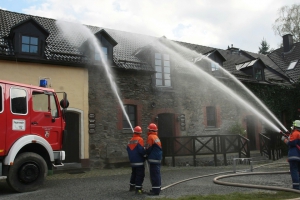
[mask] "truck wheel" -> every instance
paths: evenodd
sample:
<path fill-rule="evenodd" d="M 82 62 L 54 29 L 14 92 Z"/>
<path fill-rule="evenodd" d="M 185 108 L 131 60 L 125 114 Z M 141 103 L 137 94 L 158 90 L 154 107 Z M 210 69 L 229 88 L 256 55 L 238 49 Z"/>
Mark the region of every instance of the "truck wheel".
<path fill-rule="evenodd" d="M 8 183 L 15 191 L 20 192 L 27 192 L 37 190 L 43 183 L 47 174 L 47 166 L 45 160 L 39 155 L 35 153 L 28 152 L 18 155 L 16 158 L 13 165 L 11 166 L 10 167 L 8 174 L 7 181 Z"/>

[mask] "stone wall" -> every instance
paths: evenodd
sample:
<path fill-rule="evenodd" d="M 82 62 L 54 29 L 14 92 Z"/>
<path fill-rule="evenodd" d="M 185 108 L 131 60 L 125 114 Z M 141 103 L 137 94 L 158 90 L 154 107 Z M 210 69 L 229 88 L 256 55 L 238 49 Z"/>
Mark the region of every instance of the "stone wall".
<path fill-rule="evenodd" d="M 122 101 L 133 101 L 138 103 L 141 109 L 140 124 L 145 134 L 147 126 L 151 122 L 155 122 L 155 118 L 159 112 L 173 112 L 174 115 L 185 114 L 186 130 L 178 132 L 180 136 L 184 136 L 222 134 L 229 134 L 228 129 L 237 121 L 241 121 L 241 118 L 244 114 L 239 106 L 235 102 L 228 93 L 220 91 L 217 86 L 194 73 L 185 73 L 179 70 L 172 70 L 172 88 L 157 88 L 153 87 L 153 73 L 134 70 L 125 70 L 115 69 L 113 71 L 116 83 L 119 89 L 120 97 Z M 89 71 L 89 113 L 95 113 L 95 133 L 90 133 L 89 139 L 90 155 L 90 166 L 93 168 L 105 168 L 107 158 L 120 158 L 122 161 L 127 155 L 126 148 L 128 140 L 132 137 L 132 130 L 124 130 L 119 126 L 120 122 L 120 105 L 116 98 L 106 77 L 106 74 L 102 67 L 90 66 Z M 216 106 L 218 114 L 218 127 L 214 128 L 210 128 L 206 127 L 206 121 L 205 110 L 206 106 Z M 152 103 L 155 103 L 155 108 L 151 107 Z M 147 135 L 143 134 L 145 141 Z"/>

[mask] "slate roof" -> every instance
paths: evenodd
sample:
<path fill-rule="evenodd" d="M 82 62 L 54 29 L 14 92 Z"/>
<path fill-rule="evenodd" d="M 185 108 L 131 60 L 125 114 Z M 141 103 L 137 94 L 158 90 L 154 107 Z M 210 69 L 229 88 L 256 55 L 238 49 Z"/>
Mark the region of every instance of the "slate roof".
<path fill-rule="evenodd" d="M 294 43 L 290 51 L 288 52 L 284 52 L 284 48 L 283 47 L 275 50 L 271 53 L 269 54 L 269 58 L 276 63 L 279 68 L 289 77 L 291 78 L 293 82 L 295 82 L 299 80 L 300 76 L 300 42 L 296 42 L 298 43 Z M 292 61 L 297 61 L 297 63 L 293 69 L 289 70 L 288 69 L 289 66 Z"/>
<path fill-rule="evenodd" d="M 0 55 L 1 53 L 1 47 L 10 49 L 10 54 L 5 50 L 5 55 L 9 55 L 13 55 L 13 48 L 10 40 L 5 39 L 9 34 L 12 27 L 28 19 L 32 18 L 36 21 L 46 30 L 50 33 L 50 34 L 46 41 L 47 45 L 45 51 L 46 59 L 50 61 L 61 61 L 79 63 L 84 64 L 85 60 L 82 55 L 78 47 L 83 43 L 85 39 L 79 35 L 71 44 L 65 40 L 62 34 L 60 34 L 59 29 L 56 24 L 56 20 L 42 17 L 12 12 L 0 9 Z M 157 38 L 145 35 L 113 30 L 114 29 L 104 29 L 118 44 L 114 47 L 113 58 L 117 68 L 118 67 L 128 69 L 148 70 L 153 71 L 153 68 L 149 65 L 139 60 L 134 54 L 135 51 L 151 42 Z M 102 30 L 102 27 L 98 27 L 86 25 L 91 31 L 94 34 Z"/>
<path fill-rule="evenodd" d="M 84 42 L 85 38 L 77 36 L 73 43 L 69 44 L 60 33 L 56 24 L 56 20 L 42 17 L 12 12 L 0 9 L 0 55 L 13 56 L 13 47 L 11 42 L 6 38 L 10 33 L 11 28 L 26 20 L 31 18 L 41 25 L 45 30 L 49 32 L 49 36 L 46 41 L 46 48 L 45 50 L 46 60 L 55 62 L 57 61 L 69 63 L 85 64 L 87 62 L 78 47 Z M 265 77 L 268 83 L 272 82 L 277 83 L 287 82 L 286 73 L 294 79 L 300 74 L 300 61 L 297 65 L 294 70 L 286 71 L 289 61 L 297 58 L 293 53 L 298 52 L 298 60 L 300 56 L 300 43 L 295 45 L 294 52 L 285 55 L 284 59 L 282 59 L 282 50 L 278 49 L 268 56 L 244 51 L 233 47 L 226 50 L 178 41 L 173 41 L 196 52 L 205 55 L 209 54 L 210 52 L 217 51 L 222 55 L 225 60 L 223 67 L 241 80 L 256 81 L 250 76 L 246 74 L 241 70 L 237 70 L 236 65 L 247 62 L 259 59 L 265 64 L 266 68 L 265 73 Z M 136 53 L 141 49 L 146 48 L 159 39 L 159 38 L 150 36 L 93 26 L 85 25 L 94 34 L 104 29 L 118 44 L 114 47 L 113 60 L 117 68 L 140 70 L 154 71 L 153 67 L 139 59 Z"/>
<path fill-rule="evenodd" d="M 216 49 L 217 48 L 210 47 L 199 45 L 189 43 L 178 41 L 173 41 L 181 45 L 182 46 L 194 51 L 198 53 L 200 53 L 204 55 Z"/>

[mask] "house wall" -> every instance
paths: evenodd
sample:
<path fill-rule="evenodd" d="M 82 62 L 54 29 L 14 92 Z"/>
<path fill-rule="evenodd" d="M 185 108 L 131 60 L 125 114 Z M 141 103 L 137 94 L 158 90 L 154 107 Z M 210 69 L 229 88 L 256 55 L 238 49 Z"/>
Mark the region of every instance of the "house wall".
<path fill-rule="evenodd" d="M 70 103 L 69 110 L 78 111 L 82 112 L 83 127 L 81 127 L 80 136 L 82 140 L 80 145 L 81 159 L 84 160 L 89 158 L 88 142 L 89 144 L 88 130 L 88 72 L 86 69 L 78 67 L 71 67 L 56 65 L 51 65 L 43 64 L 1 60 L 0 63 L 0 79 L 27 84 L 38 86 L 39 84 L 39 77 L 46 77 L 51 78 L 51 86 L 56 92 L 63 91 L 67 93 L 67 96 Z M 60 95 L 59 98 L 63 98 Z"/>
<path fill-rule="evenodd" d="M 135 104 L 138 108 L 138 125 L 142 126 L 143 132 L 142 137 L 146 140 L 146 129 L 150 122 L 156 123 L 156 117 L 162 113 L 173 113 L 176 119 L 183 113 L 185 116 L 186 127 L 184 131 L 180 129 L 180 124 L 178 120 L 174 120 L 174 132 L 171 136 L 189 136 L 219 134 L 231 134 L 228 129 L 236 122 L 243 123 L 243 118 L 247 113 L 242 107 L 238 105 L 232 95 L 225 91 L 220 90 L 213 84 L 202 77 L 194 73 L 183 73 L 180 71 L 173 71 L 172 76 L 172 89 L 160 88 L 153 87 L 153 74 L 134 70 L 120 70 L 117 69 L 112 71 L 119 90 L 120 99 L 122 100 L 121 104 Z M 115 158 L 119 159 L 127 157 L 126 147 L 129 140 L 132 136 L 132 130 L 122 130 L 122 113 L 120 105 L 112 90 L 104 69 L 100 66 L 89 66 L 89 99 L 90 113 L 95 114 L 95 131 L 89 134 L 90 140 L 90 168 L 105 168 L 108 159 Z M 217 127 L 209 129 L 206 125 L 206 106 L 215 106 L 217 117 Z M 150 106 L 154 103 L 154 107 Z"/>
<path fill-rule="evenodd" d="M 116 97 L 107 78 L 104 68 L 100 66 L 89 66 L 89 98 L 90 114 L 95 114 L 95 132 L 89 134 L 90 138 L 90 167 L 101 168 L 105 168 L 105 162 L 108 158 L 121 157 L 127 157 L 127 150 L 126 152 L 127 143 L 132 136 L 132 129 L 123 130 L 122 125 L 122 117 L 121 106 L 123 102 L 137 105 L 140 119 L 138 121 L 143 130 L 142 136 L 146 141 L 146 128 L 151 120 L 153 109 L 152 111 L 150 102 L 155 100 L 151 92 L 151 78 L 148 74 L 139 73 L 135 70 L 121 71 L 112 71 L 116 83 L 119 89 L 119 93 L 122 103 L 118 102 Z"/>

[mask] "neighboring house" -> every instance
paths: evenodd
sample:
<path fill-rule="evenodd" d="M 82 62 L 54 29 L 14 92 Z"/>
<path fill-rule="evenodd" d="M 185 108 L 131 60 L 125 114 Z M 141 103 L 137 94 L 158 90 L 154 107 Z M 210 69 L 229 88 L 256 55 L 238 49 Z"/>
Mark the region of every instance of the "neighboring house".
<path fill-rule="evenodd" d="M 300 75 L 300 42 L 295 43 L 294 44 L 292 35 L 288 34 L 283 36 L 283 47 L 280 48 L 275 50 L 268 55 L 268 56 L 290 79 L 292 83 L 299 81 Z"/>
<path fill-rule="evenodd" d="M 40 77 L 48 77 L 51 81 L 51 87 L 58 91 L 62 90 L 68 93 L 70 105 L 67 117 L 68 141 L 66 148 L 67 162 L 72 163 L 80 163 L 84 167 L 91 167 L 104 168 L 107 161 L 112 158 L 121 159 L 127 157 L 126 148 L 127 142 L 132 135 L 131 126 L 141 125 L 143 129 L 143 136 L 146 140 L 147 125 L 152 122 L 157 123 L 160 137 L 221 134 L 229 134 L 228 130 L 236 122 L 241 123 L 247 130 L 252 149 L 259 149 L 258 134 L 263 130 L 263 123 L 248 109 L 243 104 L 239 105 L 237 99 L 232 97 L 245 92 L 235 84 L 223 68 L 243 82 L 267 85 L 290 85 L 290 77 L 285 76 L 285 70 L 270 57 L 245 51 L 232 47 L 224 50 L 176 41 L 171 41 L 164 37 L 158 38 L 149 36 L 92 26 L 86 26 L 96 38 L 86 38 L 80 35 L 74 30 L 73 35 L 75 39 L 72 43 L 68 42 L 58 30 L 56 20 L 0 10 L 0 59 L 1 79 L 37 85 Z M 105 66 L 107 66 L 116 84 L 121 103 L 116 97 L 113 88 L 110 83 Z M 128 114 L 130 125 L 124 116 L 122 106 Z M 95 41 L 99 41 L 100 45 L 95 45 Z M 102 49 L 101 55 L 97 49 Z"/>
<path fill-rule="evenodd" d="M 89 156 L 88 147 L 88 135 L 84 133 L 88 132 L 88 71 L 81 63 L 82 57 L 70 52 L 66 42 L 61 42 L 62 38 L 59 35 L 54 20 L 31 16 L 2 10 L 0 10 L 0 79 L 29 84 L 38 86 L 40 78 L 48 78 L 49 86 L 57 91 L 63 91 L 67 92 L 70 104 L 67 115 L 68 142 L 63 146 L 68 154 L 66 158 L 66 162 L 82 162 L 84 166 L 88 166 L 88 160 Z"/>

